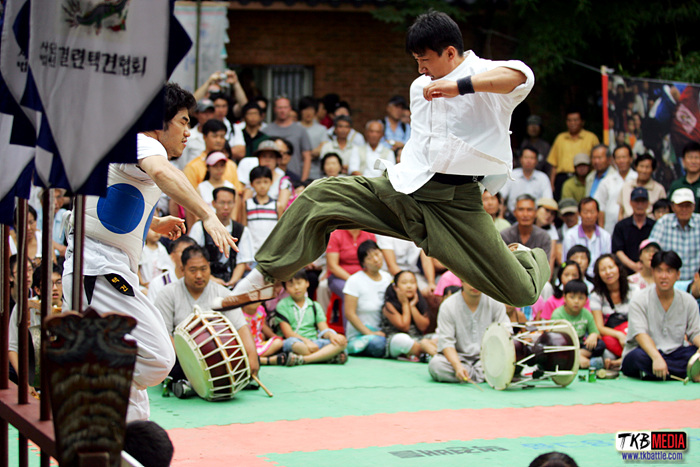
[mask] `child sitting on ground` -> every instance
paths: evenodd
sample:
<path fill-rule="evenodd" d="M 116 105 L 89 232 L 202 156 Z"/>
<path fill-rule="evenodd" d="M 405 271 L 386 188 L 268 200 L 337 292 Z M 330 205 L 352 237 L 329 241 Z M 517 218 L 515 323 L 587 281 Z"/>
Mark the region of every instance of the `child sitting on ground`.
<path fill-rule="evenodd" d="M 564 305 L 553 311 L 551 318 L 552 320 L 561 319 L 570 322 L 574 328 L 579 338 L 580 344 L 580 368 L 589 368 L 591 365 L 591 359 L 597 357 L 601 357 L 605 349 L 605 343 L 599 337 L 599 332 L 591 312 L 583 307 L 588 298 L 588 293 L 586 285 L 581 280 L 571 280 L 564 287 Z"/>
<path fill-rule="evenodd" d="M 439 382 L 459 382 L 472 381 L 478 383 L 485 381 L 480 357 L 481 349 L 481 342 L 486 329 L 493 323 L 502 323 L 510 327 L 510 322 L 505 310 L 505 305 L 485 295 L 462 280 L 463 292 L 453 294 L 441 304 L 438 315 L 438 349 L 440 353 L 431 359 L 429 365 L 429 371 L 432 378 Z"/>
<path fill-rule="evenodd" d="M 329 328 L 326 319 L 325 313 L 317 303 L 306 296 L 309 285 L 305 270 L 300 270 L 288 281 L 283 284 L 289 296 L 281 300 L 277 306 L 277 321 L 284 336 L 283 350 L 288 353 L 286 365 L 291 366 L 307 363 L 320 363 L 324 362 L 344 364 L 348 359 L 345 350 L 347 342 L 344 336 Z"/>
<path fill-rule="evenodd" d="M 284 353 L 278 354 L 283 348 L 283 341 L 279 336 L 275 335 L 273 331 L 267 324 L 267 314 L 265 308 L 260 302 L 256 302 L 243 306 L 242 309 L 244 316 L 250 328 L 256 347 L 258 356 L 262 365 L 286 365 L 286 356 Z"/>
<path fill-rule="evenodd" d="M 150 228 L 147 233 L 141 256 L 137 273 L 142 291 L 146 293 L 151 280 L 167 271 L 175 271 L 175 266 L 166 248 L 160 241 L 161 235 Z"/>
<path fill-rule="evenodd" d="M 386 336 L 387 344 L 387 353 L 390 358 L 405 357 L 412 361 L 419 361 L 419 356 L 424 353 L 432 356 L 437 353 L 437 348 L 430 340 L 423 337 L 430 324 L 428 305 L 425 299 L 419 291 L 417 281 L 414 272 L 403 270 L 395 275 L 393 283 L 387 288 L 380 326 Z"/>

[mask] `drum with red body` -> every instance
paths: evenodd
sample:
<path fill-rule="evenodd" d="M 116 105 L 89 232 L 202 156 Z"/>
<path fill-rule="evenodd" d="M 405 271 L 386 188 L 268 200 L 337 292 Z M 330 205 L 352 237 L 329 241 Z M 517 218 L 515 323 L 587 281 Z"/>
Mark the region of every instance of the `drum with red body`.
<path fill-rule="evenodd" d="M 219 312 L 203 312 L 196 306 L 193 314 L 178 325 L 174 333 L 175 348 L 180 365 L 196 393 L 205 400 L 216 401 L 230 399 L 248 384 L 251 374 L 247 355 L 236 330 L 230 321 Z"/>

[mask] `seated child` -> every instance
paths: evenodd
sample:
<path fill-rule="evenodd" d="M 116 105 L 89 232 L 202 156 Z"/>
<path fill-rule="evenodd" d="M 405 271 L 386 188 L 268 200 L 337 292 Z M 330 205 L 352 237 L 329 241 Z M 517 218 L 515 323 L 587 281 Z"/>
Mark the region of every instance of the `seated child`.
<path fill-rule="evenodd" d="M 319 363 L 326 362 L 344 364 L 347 360 L 347 354 L 344 352 L 347 342 L 344 336 L 329 328 L 326 319 L 325 313 L 317 303 L 306 296 L 309 285 L 305 270 L 300 270 L 288 281 L 284 283 L 285 290 L 289 293 L 289 297 L 284 298 L 277 304 L 277 321 L 284 336 L 283 350 L 288 353 L 286 365 L 293 366 L 308 363 Z"/>
<path fill-rule="evenodd" d="M 551 319 L 552 314 L 555 309 L 564 305 L 564 298 L 563 289 L 568 282 L 572 280 L 582 280 L 582 269 L 578 263 L 574 261 L 568 261 L 561 264 L 560 268 L 557 273 L 557 282 L 553 284 L 554 294 L 543 303 L 538 300 L 533 307 L 533 312 L 535 316 L 534 321 Z M 586 309 L 590 306 L 587 298 L 585 305 Z"/>
<path fill-rule="evenodd" d="M 430 325 L 429 311 L 426 300 L 418 290 L 418 285 L 414 272 L 403 270 L 395 275 L 393 283 L 387 289 L 384 297 L 385 303 L 383 308 L 380 327 L 386 336 L 387 342 L 388 356 L 394 358 L 405 356 L 414 361 L 418 361 L 418 356 L 424 353 L 435 356 L 436 348 L 428 339 L 424 339 L 423 335 Z"/>
<path fill-rule="evenodd" d="M 258 356 L 262 365 L 286 365 L 286 354 L 282 354 L 276 355 L 282 350 L 283 342 L 281 338 L 274 333 L 267 323 L 267 315 L 265 307 L 259 302 L 246 305 L 242 307 L 243 314 L 251 330 L 256 347 Z"/>
<path fill-rule="evenodd" d="M 584 309 L 584 305 L 588 298 L 588 291 L 586 286 L 581 280 L 571 280 L 564 287 L 564 305 L 554 310 L 551 317 L 552 320 L 561 319 L 570 322 L 576 331 L 580 342 L 580 368 L 584 369 L 589 368 L 591 362 L 591 358 L 601 357 L 605 349 L 605 344 L 603 340 L 599 338 L 599 332 L 592 314 L 589 310 Z"/>
<path fill-rule="evenodd" d="M 481 342 L 486 329 L 494 322 L 498 322 L 510 325 L 510 321 L 506 313 L 505 305 L 494 300 L 462 281 L 463 288 L 462 293 L 452 295 L 441 304 L 438 315 L 438 354 L 430 360 L 429 367 L 430 376 L 436 381 L 443 382 L 464 382 L 470 380 L 479 383 L 484 381 L 483 371 L 480 360 Z"/>

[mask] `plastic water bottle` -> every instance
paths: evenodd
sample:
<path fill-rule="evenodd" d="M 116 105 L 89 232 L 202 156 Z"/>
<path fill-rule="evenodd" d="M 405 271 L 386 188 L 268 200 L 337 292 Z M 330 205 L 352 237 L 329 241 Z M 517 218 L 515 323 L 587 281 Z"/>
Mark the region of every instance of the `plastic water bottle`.
<path fill-rule="evenodd" d="M 521 310 L 524 314 L 527 322 L 532 320 L 533 311 L 532 306 L 525 306 L 524 308 L 523 306 Z"/>

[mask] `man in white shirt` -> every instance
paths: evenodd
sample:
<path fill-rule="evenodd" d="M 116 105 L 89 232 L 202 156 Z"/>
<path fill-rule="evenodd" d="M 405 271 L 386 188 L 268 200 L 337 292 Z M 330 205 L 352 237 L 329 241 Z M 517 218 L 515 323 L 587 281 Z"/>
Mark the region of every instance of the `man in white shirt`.
<path fill-rule="evenodd" d="M 311 184 L 292 204 L 256 256 L 257 266 L 235 289 L 237 296 L 224 301 L 224 306 L 235 306 L 272 295 L 272 279 L 287 280 L 299 269 L 317 258 L 325 247 L 328 236 L 332 230 L 357 228 L 412 241 L 460 277 L 469 279 L 470 284 L 497 300 L 516 306 L 532 305 L 551 273 L 545 251 L 514 245 L 514 255 L 501 239 L 491 217 L 483 208 L 479 180 L 492 193 L 499 192 L 512 168 L 509 128 L 512 111 L 527 95 L 534 84 L 533 72 L 520 61 L 496 62 L 479 58 L 471 50 L 463 54 L 463 40 L 458 25 L 444 13 L 431 11 L 418 17 L 408 31 L 406 44 L 417 62 L 420 75 L 411 86 L 412 133 L 403 150 L 400 164 L 387 168 L 387 177 L 334 177 Z"/>
<path fill-rule="evenodd" d="M 146 388 L 161 383 L 167 375 L 175 360 L 174 351 L 160 314 L 148 298 L 139 290 L 137 272 L 145 232 L 150 228 L 175 240 L 185 231 L 184 220 L 170 216 L 162 218 L 153 217 L 154 207 L 163 191 L 175 201 L 202 218 L 205 226 L 222 252 L 237 248 L 232 238 L 211 209 L 201 198 L 182 172 L 170 164 L 169 159 L 177 158 L 182 154 L 189 136 L 189 109 L 195 105 L 193 95 L 170 82 L 165 89 L 165 109 L 163 129 L 140 133 L 137 138 L 137 162 L 132 164 L 110 164 L 107 194 L 103 197 L 86 197 L 83 283 L 84 287 L 84 304 L 101 313 L 117 310 L 136 318 L 138 325 L 130 334 L 139 345 L 126 421 L 148 419 L 150 410 Z M 73 283 L 73 228 L 69 234 L 63 280 L 65 310 L 73 309 L 72 297 Z"/>
<path fill-rule="evenodd" d="M 375 168 L 375 164 L 378 159 L 385 161 L 384 166 L 395 165 L 395 156 L 393 151 L 386 146 L 380 144 L 384 131 L 384 124 L 379 120 L 369 120 L 365 127 L 365 137 L 366 143 L 362 145 L 354 147 L 349 160 L 349 171 L 351 175 L 362 175 L 368 177 L 377 177 L 382 175 L 384 167 L 379 168 Z"/>
<path fill-rule="evenodd" d="M 602 227 L 611 235 L 618 220 L 620 207 L 618 202 L 619 194 L 625 181 L 632 180 L 636 180 L 637 174 L 631 167 L 633 159 L 631 149 L 627 144 L 621 144 L 614 149 L 613 156 L 613 160 L 617 169 L 616 171 L 610 172 L 603 178 L 593 196 L 598 202 L 600 209 L 598 224 Z"/>
<path fill-rule="evenodd" d="M 538 161 L 538 157 L 537 150 L 531 146 L 527 146 L 521 150 L 520 163 L 521 167 L 517 168 L 512 171 L 512 176 L 514 180 L 510 180 L 506 183 L 501 191 L 501 195 L 506 202 L 509 212 L 514 213 L 517 198 L 524 194 L 528 194 L 535 199 L 546 198 L 553 198 L 551 186 L 549 178 L 545 173 L 535 169 Z"/>

